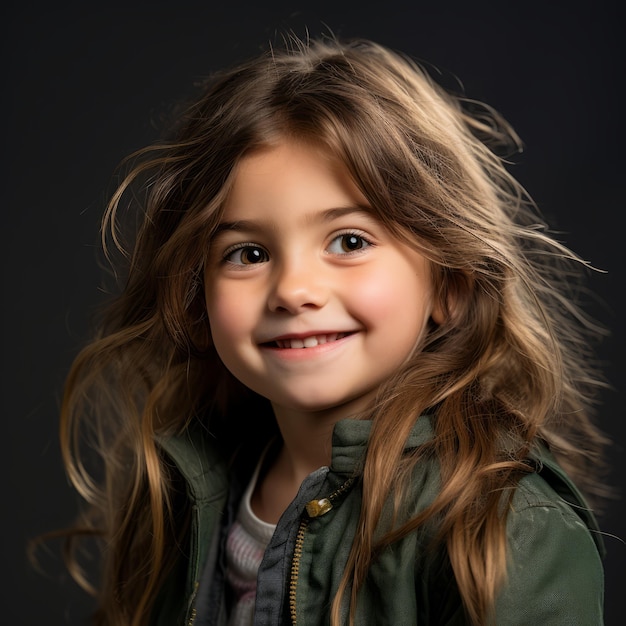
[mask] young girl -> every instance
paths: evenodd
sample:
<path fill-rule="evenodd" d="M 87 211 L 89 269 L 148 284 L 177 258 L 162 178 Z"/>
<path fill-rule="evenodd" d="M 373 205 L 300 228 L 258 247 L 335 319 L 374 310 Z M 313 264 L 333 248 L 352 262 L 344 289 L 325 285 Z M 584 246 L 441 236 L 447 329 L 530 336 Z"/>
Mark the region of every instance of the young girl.
<path fill-rule="evenodd" d="M 443 91 L 414 61 L 372 42 L 327 40 L 287 45 L 211 78 L 165 140 L 136 154 L 105 215 L 105 232 L 122 249 L 124 210 L 138 223 L 122 292 L 108 308 L 97 337 L 78 356 L 68 377 L 61 418 L 62 449 L 70 478 L 89 506 L 70 534 L 71 571 L 86 585 L 77 551 L 83 537 L 100 537 L 102 550 L 94 625 L 413 624 L 602 624 L 603 598 L 602 541 L 586 499 L 598 491 L 597 459 L 605 441 L 591 419 L 594 392 L 601 382 L 589 364 L 589 339 L 594 331 L 566 292 L 582 262 L 546 232 L 528 196 L 507 171 L 504 160 L 519 143 L 514 133 L 492 109 Z"/>

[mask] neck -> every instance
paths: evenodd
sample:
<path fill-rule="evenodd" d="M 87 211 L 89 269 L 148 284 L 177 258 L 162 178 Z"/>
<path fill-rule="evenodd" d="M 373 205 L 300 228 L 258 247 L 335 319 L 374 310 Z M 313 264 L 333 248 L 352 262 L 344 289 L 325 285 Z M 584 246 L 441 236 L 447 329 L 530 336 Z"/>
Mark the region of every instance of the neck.
<path fill-rule="evenodd" d="M 305 411 L 272 404 L 276 420 L 283 439 L 284 445 L 280 455 L 285 463 L 282 471 L 288 471 L 292 474 L 293 478 L 301 483 L 306 476 L 320 467 L 330 465 L 332 450 L 332 434 L 334 426 L 338 421 L 356 416 L 364 411 L 371 402 L 373 394 L 367 394 L 344 404 L 317 411 Z"/>
<path fill-rule="evenodd" d="M 277 523 L 279 517 L 295 496 L 301 484 L 308 475 L 321 467 L 330 465 L 332 452 L 332 434 L 334 426 L 339 420 L 355 415 L 355 411 L 342 410 L 340 406 L 325 411 L 309 412 L 295 410 L 273 405 L 275 415 L 283 440 L 283 445 L 276 458 L 270 461 L 266 473 L 260 478 L 252 497 L 252 508 L 256 515 L 266 522 Z"/>
<path fill-rule="evenodd" d="M 301 483 L 306 476 L 320 467 L 330 465 L 332 445 L 332 433 L 334 425 L 341 417 L 321 416 L 317 413 L 313 414 L 293 411 L 278 407 L 274 407 L 275 415 L 284 444 L 280 454 L 282 469 L 296 482 Z"/>

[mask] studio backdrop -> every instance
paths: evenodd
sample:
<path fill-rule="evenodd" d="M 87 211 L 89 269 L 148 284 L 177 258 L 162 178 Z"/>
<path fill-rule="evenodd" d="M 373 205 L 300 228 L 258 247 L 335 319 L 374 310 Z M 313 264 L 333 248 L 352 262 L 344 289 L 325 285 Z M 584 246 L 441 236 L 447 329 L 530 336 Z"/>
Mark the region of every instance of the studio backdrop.
<path fill-rule="evenodd" d="M 63 471 L 58 442 L 58 411 L 63 382 L 71 361 L 88 336 L 96 308 L 102 301 L 98 224 L 119 163 L 126 154 L 156 140 L 160 122 L 173 103 L 189 94 L 195 82 L 213 71 L 249 57 L 291 32 L 301 37 L 331 32 L 341 37 L 365 37 L 407 53 L 426 65 L 441 84 L 496 107 L 518 132 L 525 149 L 511 158 L 511 172 L 523 183 L 561 239 L 592 266 L 586 286 L 590 313 L 611 332 L 598 349 L 611 387 L 602 393 L 597 420 L 614 443 L 611 452 L 612 480 L 618 491 L 623 488 L 624 465 L 624 230 L 624 130 L 621 91 L 624 73 L 624 44 L 617 2 L 401 2 L 394 0 L 383 2 L 186 2 L 71 3 L 13 3 L 3 9 L 5 145 L 3 153 L 3 364 L 2 387 L 4 427 L 2 531 L 3 580 L 0 622 L 14 626 L 84 625 L 91 603 L 64 572 L 58 550 L 40 555 L 44 572 L 35 571 L 26 558 L 26 544 L 36 534 L 69 524 L 76 512 L 77 500 Z M 624 616 L 622 571 L 625 560 L 626 516 L 622 498 L 610 501 L 599 522 L 606 533 L 607 625 L 617 625 Z"/>

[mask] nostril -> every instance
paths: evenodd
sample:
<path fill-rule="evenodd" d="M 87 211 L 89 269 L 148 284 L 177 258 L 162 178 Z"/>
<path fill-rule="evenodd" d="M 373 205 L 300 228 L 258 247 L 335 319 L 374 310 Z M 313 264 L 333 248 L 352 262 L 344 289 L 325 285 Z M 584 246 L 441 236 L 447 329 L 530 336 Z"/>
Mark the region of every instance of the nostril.
<path fill-rule="evenodd" d="M 293 308 L 285 306 L 286 305 L 277 305 L 273 307 L 273 311 L 280 313 L 291 313 L 293 310 Z"/>

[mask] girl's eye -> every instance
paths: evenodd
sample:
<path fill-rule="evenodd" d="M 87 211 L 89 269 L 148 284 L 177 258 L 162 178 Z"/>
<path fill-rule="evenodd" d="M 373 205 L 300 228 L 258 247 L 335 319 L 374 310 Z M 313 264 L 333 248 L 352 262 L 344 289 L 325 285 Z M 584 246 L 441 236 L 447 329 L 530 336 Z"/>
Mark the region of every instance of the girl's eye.
<path fill-rule="evenodd" d="M 365 237 L 356 233 L 344 233 L 335 237 L 331 242 L 328 248 L 328 251 L 334 254 L 349 254 L 353 252 L 357 252 L 372 245 Z"/>
<path fill-rule="evenodd" d="M 266 251 L 260 247 L 248 244 L 243 244 L 226 252 L 223 260 L 236 265 L 250 265 L 262 263 L 268 261 L 269 257 Z"/>

